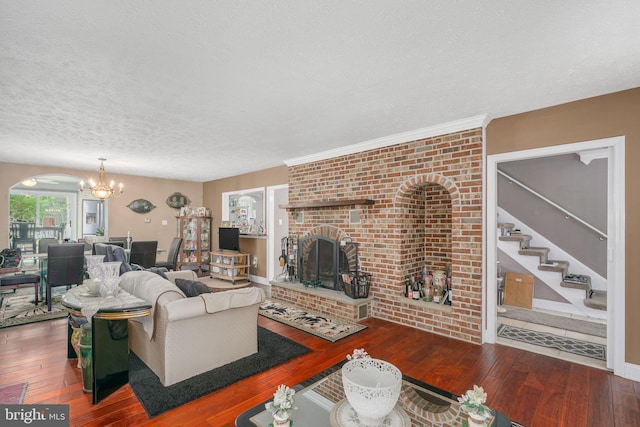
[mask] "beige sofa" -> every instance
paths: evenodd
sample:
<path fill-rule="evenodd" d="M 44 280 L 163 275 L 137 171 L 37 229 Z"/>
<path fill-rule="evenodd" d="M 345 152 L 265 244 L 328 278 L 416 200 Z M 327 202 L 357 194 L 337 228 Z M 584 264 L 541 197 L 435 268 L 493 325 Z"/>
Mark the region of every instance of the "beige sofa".
<path fill-rule="evenodd" d="M 165 387 L 255 353 L 258 349 L 257 327 L 258 309 L 264 298 L 263 290 L 254 287 L 204 294 L 194 297 L 186 297 L 175 284 L 175 279 L 179 277 L 197 281 L 195 273 L 191 271 L 179 271 L 166 273 L 169 280 L 149 271 L 130 271 L 121 276 L 120 287 L 128 292 L 148 301 L 153 305 L 152 315 L 145 318 L 129 320 L 129 344 L 132 351 L 152 369 Z"/>

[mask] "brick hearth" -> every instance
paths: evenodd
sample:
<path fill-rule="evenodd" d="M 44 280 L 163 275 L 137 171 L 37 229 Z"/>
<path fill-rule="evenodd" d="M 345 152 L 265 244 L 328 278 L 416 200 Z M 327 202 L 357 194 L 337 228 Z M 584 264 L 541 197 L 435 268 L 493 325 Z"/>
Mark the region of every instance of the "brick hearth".
<path fill-rule="evenodd" d="M 271 297 L 277 299 L 295 304 L 331 317 L 336 317 L 353 321 L 358 321 L 369 317 L 370 310 L 373 299 L 372 297 L 367 298 L 353 299 L 341 292 L 323 288 L 305 288 L 300 282 L 271 282 Z"/>

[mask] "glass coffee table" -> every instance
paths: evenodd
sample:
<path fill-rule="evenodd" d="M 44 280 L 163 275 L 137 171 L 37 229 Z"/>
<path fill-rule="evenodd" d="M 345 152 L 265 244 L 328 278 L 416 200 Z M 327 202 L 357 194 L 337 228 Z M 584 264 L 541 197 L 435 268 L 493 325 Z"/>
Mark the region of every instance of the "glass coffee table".
<path fill-rule="evenodd" d="M 357 426 L 359 423 L 347 423 L 335 412 L 343 410 L 345 399 L 341 376 L 341 367 L 346 361 L 332 367 L 294 387 L 296 391 L 296 408 L 292 417 L 294 427 L 328 427 Z M 467 415 L 463 411 L 455 395 L 404 375 L 403 382 L 396 410 L 407 416 L 409 421 L 400 421 L 397 425 L 407 425 L 424 427 L 441 426 L 466 426 Z M 238 416 L 235 423 L 236 427 L 266 427 L 273 422 L 272 416 L 263 405 L 270 400 L 248 410 Z M 507 416 L 491 409 L 492 415 L 486 422 L 485 426 L 496 427 L 511 427 L 511 422 Z"/>

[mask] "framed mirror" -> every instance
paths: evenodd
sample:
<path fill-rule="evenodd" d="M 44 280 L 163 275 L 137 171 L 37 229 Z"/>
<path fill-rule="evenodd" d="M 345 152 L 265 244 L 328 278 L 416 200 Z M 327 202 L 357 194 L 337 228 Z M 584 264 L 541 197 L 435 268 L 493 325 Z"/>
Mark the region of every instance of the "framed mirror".
<path fill-rule="evenodd" d="M 250 189 L 230 192 L 226 192 L 222 194 L 222 221 L 232 227 L 236 227 L 240 228 L 240 233 L 248 235 L 265 235 L 265 191 L 264 187 Z"/>

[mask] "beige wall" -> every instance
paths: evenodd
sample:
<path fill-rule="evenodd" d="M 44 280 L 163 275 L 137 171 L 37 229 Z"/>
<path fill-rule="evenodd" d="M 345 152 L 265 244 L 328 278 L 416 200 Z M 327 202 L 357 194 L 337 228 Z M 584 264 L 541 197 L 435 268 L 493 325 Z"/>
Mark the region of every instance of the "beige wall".
<path fill-rule="evenodd" d="M 109 213 L 107 229 L 110 236 L 126 236 L 129 231 L 134 240 L 157 240 L 159 249 L 168 249 L 171 240 L 176 234 L 176 211 L 168 206 L 165 201 L 169 195 L 175 192 L 181 192 L 189 197 L 192 204 L 201 206 L 203 183 L 125 175 L 110 174 L 107 169 L 108 178 L 123 183 L 125 192 L 121 197 L 112 199 L 107 202 Z M 8 230 L 8 193 L 10 188 L 19 181 L 32 176 L 44 174 L 64 174 L 71 175 L 86 179 L 97 176 L 97 172 L 59 168 L 44 166 L 33 166 L 0 162 L 0 192 L 3 196 L 0 205 L 0 224 L 6 224 L 0 228 L 0 246 L 5 247 L 9 243 Z M 127 207 L 131 201 L 141 198 L 148 200 L 157 207 L 147 214 L 136 214 Z M 158 259 L 163 261 L 166 257 L 166 253 L 159 255 Z M 162 226 L 162 220 L 167 220 L 167 226 Z M 151 218 L 149 223 L 144 222 L 145 217 Z"/>
<path fill-rule="evenodd" d="M 640 88 L 629 90 L 493 120 L 489 125 L 486 132 L 487 150 L 488 155 L 584 141 L 616 136 L 625 136 L 626 210 L 626 237 L 626 321 L 625 325 L 626 361 L 635 364 L 640 364 L 640 333 L 636 325 L 640 324 L 640 313 L 635 306 L 640 299 L 640 288 L 636 283 L 640 273 L 640 247 L 636 244 L 640 239 L 640 224 L 637 220 L 640 216 L 640 193 L 637 189 L 640 178 L 640 131 Z"/>
<path fill-rule="evenodd" d="M 222 206 L 222 193 L 254 188 L 286 184 L 288 183 L 288 169 L 285 165 L 260 171 L 203 183 L 203 199 L 204 205 L 210 208 L 212 212 L 212 227 L 214 231 L 212 235 L 212 248 L 217 249 L 217 228 L 221 226 Z M 267 274 L 267 243 L 266 239 L 241 238 L 241 250 L 245 251 L 258 258 L 258 267 L 255 269 L 252 268 L 250 274 L 266 278 Z"/>

